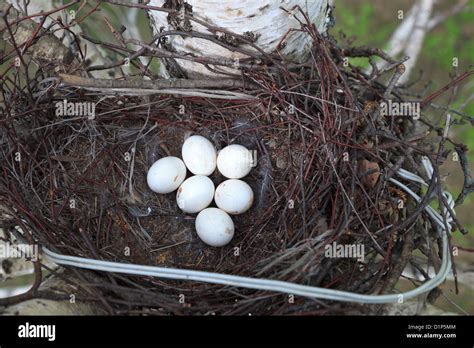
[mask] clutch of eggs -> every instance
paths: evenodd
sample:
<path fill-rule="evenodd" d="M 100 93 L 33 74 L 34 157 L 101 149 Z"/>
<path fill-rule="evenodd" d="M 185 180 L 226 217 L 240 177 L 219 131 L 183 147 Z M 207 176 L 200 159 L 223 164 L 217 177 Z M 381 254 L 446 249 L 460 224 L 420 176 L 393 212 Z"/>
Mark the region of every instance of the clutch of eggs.
<path fill-rule="evenodd" d="M 181 151 L 183 160 L 172 156 L 164 157 L 155 162 L 150 168 L 147 175 L 147 183 L 152 191 L 164 194 L 178 190 L 176 196 L 177 205 L 183 212 L 191 214 L 198 213 L 195 223 L 196 232 L 201 240 L 208 245 L 217 247 L 226 245 L 232 240 L 234 233 L 234 224 L 229 214 L 236 215 L 244 213 L 251 207 L 254 197 L 253 191 L 247 183 L 239 179 L 245 177 L 250 171 L 253 165 L 252 153 L 245 147 L 237 144 L 228 145 L 217 154 L 216 147 L 207 139 L 199 135 L 191 135 L 183 144 Z M 217 167 L 222 175 L 229 179 L 223 182 L 215 189 L 214 183 L 207 176 L 213 173 Z M 185 180 L 186 176 L 186 168 L 194 175 Z M 217 208 L 208 208 L 214 198 Z"/>

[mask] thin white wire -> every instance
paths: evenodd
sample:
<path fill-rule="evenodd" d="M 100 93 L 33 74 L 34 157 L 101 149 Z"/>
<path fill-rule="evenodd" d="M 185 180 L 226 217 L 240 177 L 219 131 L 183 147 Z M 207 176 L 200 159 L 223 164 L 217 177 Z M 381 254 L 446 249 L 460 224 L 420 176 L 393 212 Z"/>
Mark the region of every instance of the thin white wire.
<path fill-rule="evenodd" d="M 442 238 L 442 262 L 439 272 L 432 278 L 413 290 L 397 294 L 375 295 L 368 295 L 311 286 L 276 280 L 247 277 L 185 269 L 160 267 L 112 262 L 59 254 L 43 248 L 44 253 L 56 264 L 101 271 L 158 277 L 168 279 L 197 281 L 223 285 L 285 293 L 305 297 L 340 301 L 372 304 L 398 302 L 424 294 L 444 282 L 451 269 L 451 259 L 448 242 L 452 219 L 444 208 L 443 213 L 446 217 L 449 230 L 445 230 L 444 222 L 442 216 L 430 206 L 426 206 L 425 210 L 437 225 L 438 230 Z M 391 177 L 390 181 L 404 190 L 419 202 L 422 198 L 405 185 Z M 424 180 L 412 173 L 402 170 L 396 173 L 406 179 L 425 184 Z M 433 169 L 429 160 L 422 163 L 429 177 L 433 174 Z M 451 208 L 454 206 L 454 201 L 448 191 L 444 194 Z"/>
<path fill-rule="evenodd" d="M 406 170 L 402 168 L 400 168 L 397 172 L 397 173 L 399 176 L 411 181 L 417 182 L 425 186 L 429 186 L 426 183 L 422 178 L 417 175 Z"/>

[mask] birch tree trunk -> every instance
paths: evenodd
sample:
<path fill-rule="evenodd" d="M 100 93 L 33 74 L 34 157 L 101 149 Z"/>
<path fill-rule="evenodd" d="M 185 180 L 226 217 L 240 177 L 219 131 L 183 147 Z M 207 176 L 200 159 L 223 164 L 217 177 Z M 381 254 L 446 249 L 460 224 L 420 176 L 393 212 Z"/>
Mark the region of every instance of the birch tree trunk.
<path fill-rule="evenodd" d="M 165 31 L 195 31 L 206 34 L 213 34 L 206 27 L 195 21 L 184 18 L 186 14 L 215 26 L 247 37 L 267 53 L 273 53 L 278 46 L 282 47 L 278 52 L 293 61 L 300 62 L 306 58 L 310 48 L 311 40 L 308 35 L 297 30 L 301 25 L 298 20 L 305 22 L 297 7 L 308 14 L 311 22 L 315 24 L 320 33 L 325 33 L 331 21 L 331 0 L 229 0 L 225 1 L 217 0 L 187 0 L 185 5 L 183 0 L 151 0 L 149 5 L 175 9 L 179 11 L 180 16 L 172 16 L 165 12 L 159 11 L 150 11 L 150 16 L 155 34 Z M 168 36 L 170 47 L 178 53 L 217 58 L 223 58 L 238 62 L 247 56 L 239 52 L 234 52 L 206 39 L 197 38 L 178 35 Z M 196 77 L 209 76 L 217 77 L 219 74 L 214 73 L 201 64 L 177 58 L 178 65 L 192 78 Z M 213 69 L 229 73 L 236 73 L 234 69 L 212 66 Z"/>

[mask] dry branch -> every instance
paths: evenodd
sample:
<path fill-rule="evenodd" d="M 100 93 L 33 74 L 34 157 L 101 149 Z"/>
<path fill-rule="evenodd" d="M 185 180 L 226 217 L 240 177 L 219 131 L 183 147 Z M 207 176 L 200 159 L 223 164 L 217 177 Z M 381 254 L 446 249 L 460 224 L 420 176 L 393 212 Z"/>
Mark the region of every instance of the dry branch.
<path fill-rule="evenodd" d="M 17 53 L 22 52 L 29 51 L 36 62 L 42 66 L 52 65 L 56 71 L 65 71 L 70 70 L 70 66 L 75 60 L 71 51 L 56 37 L 52 34 L 45 34 L 41 22 L 37 23 L 31 19 L 25 17 L 12 6 L 6 2 L 0 2 L 0 32 L 5 40 L 18 49 Z M 19 54 L 20 59 L 23 52 Z M 44 16 L 48 15 L 45 12 Z"/>

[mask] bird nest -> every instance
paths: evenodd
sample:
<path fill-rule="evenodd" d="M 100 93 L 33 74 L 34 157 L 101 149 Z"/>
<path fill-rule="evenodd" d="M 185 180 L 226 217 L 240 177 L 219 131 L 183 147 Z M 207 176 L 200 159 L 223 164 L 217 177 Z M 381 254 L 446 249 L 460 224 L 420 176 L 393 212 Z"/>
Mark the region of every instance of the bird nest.
<path fill-rule="evenodd" d="M 440 264 L 439 238 L 432 221 L 423 209 L 431 200 L 418 203 L 390 181 L 400 167 L 426 178 L 419 164 L 423 155 L 430 159 L 437 175 L 439 159 L 446 155 L 442 145 L 437 152 L 428 140 L 429 134 L 439 132 L 437 127 L 429 126 L 423 132 L 412 117 L 394 117 L 381 114 L 379 104 L 389 99 L 402 103 L 406 94 L 395 84 L 403 69 L 403 61 L 395 61 L 375 49 L 342 47 L 333 38 L 320 36 L 310 23 L 302 27 L 314 41 L 307 62 L 299 64 L 288 62 L 276 54 L 256 54 L 241 64 L 238 78 L 198 80 L 93 80 L 66 70 L 59 76 L 41 69 L 21 83 L 1 82 L 6 104 L 1 113 L 1 140 L 2 172 L 0 194 L 4 228 L 12 233 L 20 228 L 29 240 L 58 253 L 116 262 L 199 270 L 284 281 L 364 294 L 392 293 L 406 263 L 413 261 L 415 253 L 435 267 Z M 219 150 L 231 143 L 242 144 L 257 154 L 256 166 L 245 179 L 255 192 L 253 207 L 244 214 L 233 217 L 236 231 L 233 240 L 225 247 L 209 247 L 199 239 L 194 228 L 195 214 L 184 214 L 176 204 L 175 193 L 160 195 L 150 191 L 146 181 L 147 169 L 162 156 L 181 156 L 182 141 L 192 133 L 209 138 Z M 74 269 L 74 274 L 95 290 L 84 300 L 96 301 L 110 313 L 241 314 L 341 313 L 368 311 L 364 306 L 319 300 L 286 294 L 192 281 L 175 280 Z M 350 56 L 386 59 L 388 67 L 383 70 L 373 69 L 370 74 L 348 63 Z M 358 246 L 364 255 L 328 255 L 328 250 L 338 246 Z M 415 193 L 437 193 L 441 188 L 439 180 L 431 180 L 428 189 L 405 181 Z M 216 185 L 225 179 L 217 171 L 210 176 Z M 205 57 L 186 57 L 207 65 Z M 94 113 L 86 113 L 93 104 Z M 144 54 L 160 54 L 144 50 Z"/>

